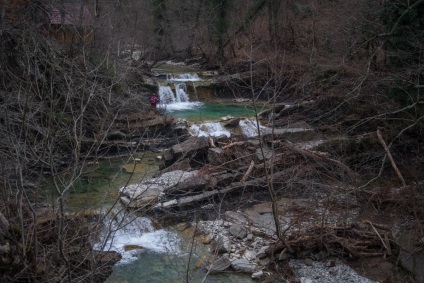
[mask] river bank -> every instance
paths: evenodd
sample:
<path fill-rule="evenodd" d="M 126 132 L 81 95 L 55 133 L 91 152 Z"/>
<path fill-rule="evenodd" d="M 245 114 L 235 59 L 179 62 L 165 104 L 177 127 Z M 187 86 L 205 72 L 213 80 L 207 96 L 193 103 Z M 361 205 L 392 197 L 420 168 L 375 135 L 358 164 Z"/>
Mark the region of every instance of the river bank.
<path fill-rule="evenodd" d="M 212 244 L 211 256 L 200 261 L 198 266 L 214 272 L 217 264 L 221 271 L 230 270 L 245 272 L 259 280 L 268 280 L 279 273 L 284 278 L 304 277 L 305 282 L 312 279 L 302 276 L 302 271 L 294 272 L 290 266 L 291 261 L 298 270 L 299 259 L 307 266 L 318 266 L 328 270 L 320 272 L 326 275 L 337 261 L 337 266 L 344 266 L 334 257 L 349 259 L 347 263 L 357 267 L 359 262 L 374 262 L 367 268 L 357 269 L 360 273 L 380 282 L 387 280 L 402 280 L 409 276 L 397 269 L 394 260 L 399 251 L 397 228 L 403 221 L 401 217 L 395 218 L 390 222 L 380 220 L 377 213 L 370 213 L 368 205 L 375 205 L 363 201 L 368 191 L 357 186 L 369 175 L 361 176 L 357 166 L 362 163 L 363 154 L 381 155 L 381 146 L 375 134 L 358 132 L 353 135 L 340 135 L 338 128 L 351 118 L 340 120 L 338 126 L 316 122 L 316 117 L 324 114 L 329 105 L 324 101 L 301 101 L 290 105 L 282 104 L 258 114 L 261 124 L 259 137 L 253 122 L 253 134 L 245 136 L 239 128 L 246 120 L 238 118 L 228 118 L 221 122 L 220 134 L 211 134 L 218 129 L 207 130 L 209 125 L 199 125 L 204 131 L 191 132 L 187 124 L 188 133 L 192 136 L 164 151 L 162 170 L 151 179 L 134 187 L 128 186 L 121 189 L 121 199 L 129 207 L 150 211 L 165 227 L 183 220 L 188 222 L 182 227 L 194 227 L 201 243 Z M 278 222 L 284 234 L 285 244 L 277 237 L 267 177 L 271 176 L 276 195 L 284 202 L 278 204 Z M 232 213 L 238 215 L 235 221 L 227 216 Z M 327 264 L 320 265 L 320 260 L 327 260 Z M 214 232 L 204 227 L 216 227 Z M 321 280 L 330 280 L 331 274 Z M 169 181 L 171 175 L 177 182 Z M 225 247 L 216 249 L 223 242 Z M 223 134 L 223 129 L 231 134 Z M 256 221 L 251 220 L 253 214 Z"/>

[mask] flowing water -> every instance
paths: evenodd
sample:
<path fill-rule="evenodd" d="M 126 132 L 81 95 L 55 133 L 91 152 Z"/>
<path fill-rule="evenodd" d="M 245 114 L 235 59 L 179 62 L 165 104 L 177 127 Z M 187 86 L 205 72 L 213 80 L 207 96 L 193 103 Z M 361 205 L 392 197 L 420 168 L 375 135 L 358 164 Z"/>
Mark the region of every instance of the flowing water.
<path fill-rule="evenodd" d="M 94 247 L 99 250 L 113 250 L 122 254 L 123 258 L 114 268 L 114 272 L 106 282 L 112 283 L 163 282 L 230 282 L 234 283 L 253 282 L 248 276 L 231 272 L 214 275 L 208 275 L 204 269 L 198 269 L 194 266 L 202 256 L 210 254 L 207 246 L 200 244 L 192 245 L 192 240 L 183 238 L 182 234 L 171 228 L 163 229 L 155 229 L 150 219 L 125 209 L 115 202 L 118 197 L 119 188 L 127 184 L 134 184 L 152 176 L 159 168 L 155 153 L 148 153 L 141 156 L 141 163 L 134 163 L 131 158 L 120 158 L 102 161 L 83 168 L 82 177 L 72 186 L 67 203 L 69 210 L 92 209 L 102 209 L 114 206 L 110 213 L 104 219 L 104 231 Z M 160 107 L 173 116 L 183 118 L 193 122 L 190 131 L 192 135 L 215 136 L 225 135 L 230 137 L 230 132 L 223 127 L 221 123 L 216 120 L 224 116 L 243 117 L 253 116 L 253 109 L 242 105 L 211 103 L 204 103 L 190 99 L 191 95 L 187 89 L 186 82 L 193 82 L 202 80 L 196 73 L 190 73 L 171 73 L 166 75 L 166 80 L 159 88 Z M 255 135 L 248 121 L 239 125 L 248 128 L 248 136 Z"/>
<path fill-rule="evenodd" d="M 158 93 L 160 101 L 159 108 L 163 109 L 170 115 L 177 118 L 183 118 L 193 123 L 190 128 L 190 134 L 197 136 L 214 136 L 216 137 L 224 135 L 230 137 L 231 133 L 223 127 L 222 123 L 215 121 L 227 116 L 236 117 L 243 117 L 244 119 L 240 121 L 239 127 L 244 135 L 248 137 L 253 137 L 258 135 L 255 122 L 247 118 L 254 115 L 255 111 L 253 107 L 248 105 L 227 103 L 209 102 L 206 103 L 197 101 L 193 101 L 189 98 L 194 95 L 189 93 L 186 83 L 199 81 L 203 80 L 195 73 L 166 74 L 166 78 L 159 87 Z M 260 126 L 261 130 L 266 127 Z"/>

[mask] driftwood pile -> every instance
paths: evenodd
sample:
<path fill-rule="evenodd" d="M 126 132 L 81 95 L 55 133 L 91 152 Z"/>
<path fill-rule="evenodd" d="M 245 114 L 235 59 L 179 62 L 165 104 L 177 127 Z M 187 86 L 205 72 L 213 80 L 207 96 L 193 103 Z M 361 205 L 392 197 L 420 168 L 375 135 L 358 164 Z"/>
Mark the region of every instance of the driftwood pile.
<path fill-rule="evenodd" d="M 292 233 L 287 238 L 287 243 L 294 252 L 295 256 L 299 258 L 311 255 L 312 254 L 316 255 L 323 251 L 328 255 L 343 257 L 354 258 L 373 257 L 378 256 L 387 258 L 393 255 L 398 248 L 397 244 L 393 241 L 390 229 L 384 225 L 372 223 L 368 220 L 363 223 L 356 223 L 346 227 L 315 226 L 301 231 Z M 278 259 L 283 259 L 288 252 L 288 248 L 282 243 L 277 241 L 271 248 L 266 253 Z"/>

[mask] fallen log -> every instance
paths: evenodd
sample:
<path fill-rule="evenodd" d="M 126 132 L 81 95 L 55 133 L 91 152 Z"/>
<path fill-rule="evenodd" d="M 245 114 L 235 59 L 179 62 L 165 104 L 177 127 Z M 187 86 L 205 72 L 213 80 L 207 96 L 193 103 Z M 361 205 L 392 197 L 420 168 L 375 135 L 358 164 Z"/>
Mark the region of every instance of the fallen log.
<path fill-rule="evenodd" d="M 215 195 L 220 194 L 224 194 L 232 190 L 234 188 L 228 188 L 226 189 L 218 190 L 216 189 L 211 191 L 207 191 L 201 194 L 175 199 L 168 201 L 156 204 L 153 208 L 170 208 L 176 206 L 181 206 L 188 205 L 192 203 L 200 201 Z"/>

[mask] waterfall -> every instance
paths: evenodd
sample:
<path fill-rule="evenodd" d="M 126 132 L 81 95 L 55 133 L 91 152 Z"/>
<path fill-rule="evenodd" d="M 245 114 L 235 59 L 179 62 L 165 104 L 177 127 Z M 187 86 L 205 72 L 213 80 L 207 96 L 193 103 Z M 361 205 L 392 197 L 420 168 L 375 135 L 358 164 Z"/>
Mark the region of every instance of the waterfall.
<path fill-rule="evenodd" d="M 188 90 L 186 83 L 188 81 L 197 81 L 201 80 L 196 73 L 188 73 L 186 74 L 167 74 L 166 76 L 167 80 L 166 84 L 159 86 L 159 91 L 158 93 L 160 102 L 159 107 L 164 108 L 169 111 L 191 109 L 204 105 L 199 102 L 190 102 Z"/>
<path fill-rule="evenodd" d="M 176 98 L 177 102 L 188 102 L 189 100 L 189 99 L 187 91 L 187 87 L 185 83 L 176 83 L 175 86 L 175 90 Z"/>
<path fill-rule="evenodd" d="M 187 92 L 187 88 L 185 84 L 186 83 L 176 83 L 175 86 L 175 94 L 174 92 L 170 86 L 160 86 L 159 89 L 159 95 L 160 103 L 163 104 L 169 104 L 185 102 L 189 102 L 189 97 Z"/>
<path fill-rule="evenodd" d="M 159 86 L 159 94 L 160 104 L 171 104 L 176 102 L 176 98 L 173 91 L 172 91 L 171 87 L 167 86 Z"/>

